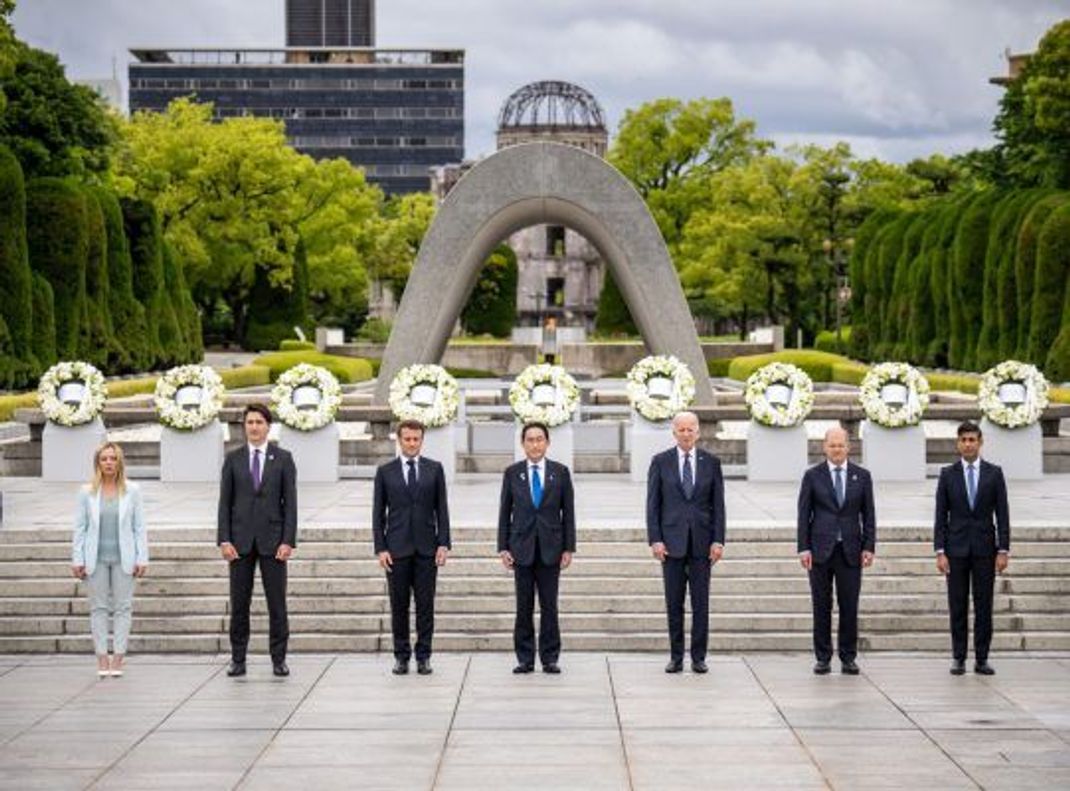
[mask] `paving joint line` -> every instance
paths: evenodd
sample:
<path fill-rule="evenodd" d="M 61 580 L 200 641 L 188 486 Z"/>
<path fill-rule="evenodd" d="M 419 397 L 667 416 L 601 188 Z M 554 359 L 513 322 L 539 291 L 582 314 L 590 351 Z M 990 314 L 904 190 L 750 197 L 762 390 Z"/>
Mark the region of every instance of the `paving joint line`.
<path fill-rule="evenodd" d="M 472 661 L 472 654 L 469 653 L 465 666 L 457 696 L 444 739 L 443 740 L 441 753 L 435 767 L 435 771 L 432 778 L 431 791 L 434 791 L 437 785 L 456 718 L 464 692 Z"/>
<path fill-rule="evenodd" d="M 629 755 L 623 731 L 623 725 L 620 716 L 619 708 L 612 671 L 610 657 L 607 653 L 604 658 L 606 667 L 618 730 L 628 782 L 629 791 L 634 791 L 634 783 Z"/>
<path fill-rule="evenodd" d="M 40 724 L 49 717 L 63 709 L 70 703 L 100 682 L 99 678 L 91 681 L 86 684 L 76 692 L 66 698 L 59 704 L 35 720 L 29 725 L 3 741 L 0 746 L 6 746 L 16 739 L 27 733 Z M 20 663 L 17 668 L 32 666 L 27 663 Z"/>

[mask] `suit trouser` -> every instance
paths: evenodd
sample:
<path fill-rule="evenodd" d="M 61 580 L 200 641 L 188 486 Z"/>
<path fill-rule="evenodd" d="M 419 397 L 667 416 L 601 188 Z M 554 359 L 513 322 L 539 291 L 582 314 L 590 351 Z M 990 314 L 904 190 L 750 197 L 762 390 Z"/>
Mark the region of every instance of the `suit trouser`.
<path fill-rule="evenodd" d="M 529 566 L 515 565 L 514 572 L 517 611 L 514 628 L 514 647 L 519 664 L 533 665 L 536 651 L 534 620 L 534 604 L 537 591 L 540 611 L 540 622 L 538 644 L 538 654 L 543 665 L 557 662 L 560 652 L 561 642 L 558 618 L 558 599 L 560 564 L 546 565 L 542 562 L 537 544 L 534 563 Z"/>
<path fill-rule="evenodd" d="M 434 622 L 434 603 L 437 575 L 437 567 L 434 556 L 411 555 L 403 558 L 394 558 L 388 580 L 391 609 L 391 623 L 395 658 L 407 662 L 412 654 L 409 623 L 410 599 L 415 599 L 417 639 L 414 652 L 418 662 L 431 657 Z"/>
<path fill-rule="evenodd" d="M 275 559 L 274 555 L 260 555 L 254 542 L 251 552 L 230 562 L 230 594 L 231 610 L 230 637 L 233 662 L 245 662 L 250 632 L 250 608 L 256 567 L 258 563 L 269 614 L 269 650 L 273 661 L 277 663 L 285 659 L 289 633 L 286 597 L 287 579 L 287 563 Z"/>
<path fill-rule="evenodd" d="M 974 641 L 975 661 L 979 663 L 987 661 L 993 630 L 992 624 L 995 572 L 995 555 L 972 555 L 964 558 L 948 557 L 950 571 L 947 577 L 947 584 L 953 654 L 954 659 L 964 661 L 967 655 L 968 633 L 968 617 L 971 582 L 974 608 Z"/>
<path fill-rule="evenodd" d="M 135 583 L 134 576 L 123 571 L 120 562 L 98 561 L 96 568 L 88 579 L 91 629 L 96 655 L 108 654 L 108 627 L 109 615 L 113 616 L 114 626 L 113 648 L 116 654 L 125 654 L 132 621 L 132 606 Z"/>
<path fill-rule="evenodd" d="M 675 661 L 682 661 L 685 647 L 684 634 L 684 602 L 689 587 L 692 616 L 691 643 L 691 661 L 704 661 L 707 653 L 709 628 L 709 592 L 712 564 L 708 555 L 694 555 L 689 537 L 688 555 L 680 558 L 666 557 L 662 565 L 671 657 Z"/>
<path fill-rule="evenodd" d="M 862 576 L 861 565 L 849 565 L 846 560 L 842 542 L 838 542 L 828 560 L 823 562 L 813 562 L 809 574 L 813 613 L 813 641 L 815 657 L 820 661 L 829 662 L 833 653 L 831 634 L 832 606 L 832 587 L 835 582 L 836 599 L 839 612 L 838 635 L 838 651 L 841 661 L 853 661 L 857 655 L 858 619 L 858 606 Z"/>

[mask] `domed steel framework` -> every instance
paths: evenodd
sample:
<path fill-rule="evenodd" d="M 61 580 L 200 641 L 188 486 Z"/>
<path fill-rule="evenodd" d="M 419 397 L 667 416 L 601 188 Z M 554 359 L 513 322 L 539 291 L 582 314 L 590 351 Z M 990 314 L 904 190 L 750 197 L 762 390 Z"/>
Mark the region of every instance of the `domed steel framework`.
<path fill-rule="evenodd" d="M 541 81 L 526 85 L 515 92 L 504 103 L 499 115 L 498 130 L 533 128 L 539 129 L 554 128 L 563 128 L 605 131 L 605 118 L 601 106 L 590 92 L 575 84 L 559 81 Z"/>

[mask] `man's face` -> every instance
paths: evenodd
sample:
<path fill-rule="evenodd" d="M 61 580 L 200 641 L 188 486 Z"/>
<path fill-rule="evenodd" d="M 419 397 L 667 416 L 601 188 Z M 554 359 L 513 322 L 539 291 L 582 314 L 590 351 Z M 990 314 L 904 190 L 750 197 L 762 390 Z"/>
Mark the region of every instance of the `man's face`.
<path fill-rule="evenodd" d="M 413 458 L 419 455 L 422 448 L 423 438 L 423 433 L 415 429 L 409 428 L 403 428 L 399 431 L 398 440 L 402 454 L 407 458 Z"/>
<path fill-rule="evenodd" d="M 688 416 L 677 417 L 673 422 L 672 427 L 673 436 L 679 448 L 685 452 L 690 452 L 694 447 L 697 441 L 699 433 L 699 426 L 698 422 L 694 417 Z"/>
<path fill-rule="evenodd" d="M 975 462 L 979 456 L 983 440 L 981 436 L 975 433 L 965 433 L 957 436 L 957 449 L 959 454 L 966 462 L 971 463 Z"/>
<path fill-rule="evenodd" d="M 549 444 L 549 440 L 540 428 L 529 428 L 525 433 L 522 440 L 522 444 L 527 460 L 532 463 L 538 463 L 543 459 L 547 451 Z"/>
<path fill-rule="evenodd" d="M 263 416 L 256 412 L 249 412 L 244 419 L 244 428 L 247 440 L 250 444 L 259 445 L 264 442 L 268 434 L 270 426 Z"/>
<path fill-rule="evenodd" d="M 835 466 L 841 466 L 846 460 L 848 456 L 849 446 L 846 433 L 841 431 L 834 431 L 827 434 L 824 441 L 824 450 L 827 461 Z"/>

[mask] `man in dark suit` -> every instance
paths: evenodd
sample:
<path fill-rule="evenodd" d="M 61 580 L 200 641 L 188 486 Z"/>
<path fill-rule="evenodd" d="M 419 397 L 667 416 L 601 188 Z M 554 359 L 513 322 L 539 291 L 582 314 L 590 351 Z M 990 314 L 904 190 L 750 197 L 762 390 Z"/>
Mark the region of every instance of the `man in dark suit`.
<path fill-rule="evenodd" d="M 980 458 L 983 439 L 980 427 L 971 422 L 964 422 L 957 429 L 957 449 L 961 460 L 941 469 L 936 495 L 934 539 L 938 570 L 946 575 L 952 639 L 953 661 L 950 672 L 954 675 L 964 675 L 968 636 L 968 615 L 971 584 L 973 588 L 975 673 L 992 676 L 995 672 L 987 660 L 992 636 L 992 610 L 996 572 L 1002 573 L 1008 567 L 1010 546 L 1010 520 L 1006 484 L 1001 468 Z"/>
<path fill-rule="evenodd" d="M 548 426 L 540 423 L 530 423 L 522 427 L 521 440 L 526 458 L 508 467 L 504 472 L 500 501 L 497 548 L 503 565 L 514 572 L 517 611 L 514 629 L 514 647 L 518 662 L 513 673 L 524 674 L 534 671 L 536 648 L 533 614 L 536 591 L 541 609 L 538 650 L 544 673 L 561 673 L 558 662 L 561 644 L 557 603 L 560 572 L 570 565 L 576 546 L 574 493 L 569 467 L 545 458 L 550 439 Z"/>
<path fill-rule="evenodd" d="M 839 612 L 838 649 L 843 674 L 857 675 L 858 605 L 863 569 L 872 565 L 875 555 L 876 528 L 875 505 L 871 476 L 866 469 L 848 461 L 849 443 L 846 431 L 837 427 L 827 430 L 824 441 L 825 461 L 807 470 L 802 480 L 798 500 L 797 545 L 801 565 L 808 571 L 813 608 L 813 642 L 816 661 L 814 672 L 819 675 L 829 674 L 832 654 L 831 626 L 833 583 Z"/>
<path fill-rule="evenodd" d="M 409 614 L 410 599 L 415 598 L 417 638 L 415 649 L 418 674 L 425 675 L 432 673 L 430 662 L 434 624 L 434 601 L 438 568 L 446 563 L 451 543 L 445 476 L 441 463 L 421 455 L 425 429 L 417 420 L 405 420 L 398 425 L 397 435 L 401 456 L 378 467 L 374 483 L 372 522 L 374 548 L 381 566 L 387 572 L 390 595 L 395 664 L 392 672 L 400 676 L 407 673 L 413 649 L 410 643 Z"/>
<path fill-rule="evenodd" d="M 269 409 L 261 404 L 249 404 L 242 417 L 247 444 L 227 454 L 222 468 L 218 514 L 217 542 L 223 557 L 229 563 L 231 612 L 230 633 L 232 660 L 227 672 L 229 676 L 244 676 L 246 671 L 246 654 L 249 637 L 249 613 L 256 566 L 259 565 L 269 613 L 269 646 L 275 676 L 288 676 L 289 670 L 285 660 L 289 633 L 286 598 L 287 563 L 296 545 L 297 523 L 296 469 L 290 453 L 267 440 L 272 418 Z"/>
<path fill-rule="evenodd" d="M 692 412 L 680 412 L 672 420 L 672 432 L 677 446 L 653 456 L 649 469 L 646 514 L 648 541 L 653 555 L 662 565 L 670 644 L 670 661 L 664 671 L 678 674 L 683 669 L 684 641 L 684 604 L 689 586 L 692 614 L 691 647 L 691 667 L 695 673 L 707 673 L 708 667 L 705 660 L 708 646 L 709 585 L 712 566 L 722 558 L 725 539 L 726 523 L 723 477 L 719 458 L 696 447 L 700 430 L 698 417 Z"/>

